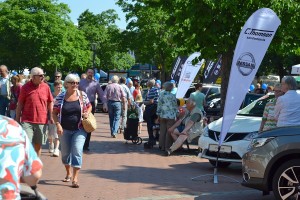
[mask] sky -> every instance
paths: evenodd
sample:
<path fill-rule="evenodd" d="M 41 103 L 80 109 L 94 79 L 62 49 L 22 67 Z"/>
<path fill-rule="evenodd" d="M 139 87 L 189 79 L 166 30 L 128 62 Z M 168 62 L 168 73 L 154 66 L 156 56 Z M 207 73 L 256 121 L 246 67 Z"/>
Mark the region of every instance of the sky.
<path fill-rule="evenodd" d="M 115 0 L 58 0 L 59 3 L 64 3 L 68 5 L 71 10 L 70 16 L 72 21 L 75 23 L 73 24 L 78 24 L 77 19 L 81 13 L 88 9 L 91 12 L 95 14 L 100 14 L 100 13 L 109 9 L 114 9 L 117 13 L 120 19 L 121 20 L 116 21 L 116 25 L 121 29 L 126 29 L 126 26 L 125 13 L 122 12 L 121 8 L 117 5 L 115 5 Z"/>

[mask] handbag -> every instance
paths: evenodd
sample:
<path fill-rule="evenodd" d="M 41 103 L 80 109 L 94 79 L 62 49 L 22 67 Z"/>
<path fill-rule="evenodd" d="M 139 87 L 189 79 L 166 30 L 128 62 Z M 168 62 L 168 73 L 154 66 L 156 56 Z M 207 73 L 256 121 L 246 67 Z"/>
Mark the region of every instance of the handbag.
<path fill-rule="evenodd" d="M 82 118 L 82 124 L 85 131 L 89 133 L 95 131 L 97 127 L 97 124 L 95 116 L 91 113 L 90 112 L 87 118 Z M 80 91 L 80 97 L 83 103 L 82 92 L 83 91 Z"/>
<path fill-rule="evenodd" d="M 91 113 L 90 112 L 87 118 L 83 118 L 82 120 L 82 124 L 85 131 L 89 133 L 95 131 L 97 127 L 96 119 L 94 115 Z"/>

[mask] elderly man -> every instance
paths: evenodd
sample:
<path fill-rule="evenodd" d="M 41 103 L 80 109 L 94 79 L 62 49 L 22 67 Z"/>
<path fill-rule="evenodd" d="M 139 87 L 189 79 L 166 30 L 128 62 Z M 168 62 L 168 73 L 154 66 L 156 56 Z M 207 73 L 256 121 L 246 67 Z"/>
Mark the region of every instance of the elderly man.
<path fill-rule="evenodd" d="M 122 118 L 120 126 L 120 134 L 122 134 L 124 133 L 124 129 L 126 128 L 127 121 L 127 117 L 128 105 L 131 105 L 132 100 L 133 102 L 133 97 L 131 92 L 127 86 L 125 85 L 126 79 L 123 77 L 121 77 L 119 81 L 119 82 L 123 89 L 125 93 L 125 105 L 122 105 L 123 108 L 124 106 L 124 110 L 122 110 L 121 114 Z"/>
<path fill-rule="evenodd" d="M 287 76 L 282 79 L 281 85 L 282 84 L 281 90 L 286 93 L 282 96 L 278 97 L 275 107 L 275 119 L 277 119 L 277 127 L 290 126 L 295 126 L 300 125 L 300 94 L 296 91 L 297 89 L 297 83 L 294 77 L 290 76 Z"/>
<path fill-rule="evenodd" d="M 196 105 L 196 104 L 195 100 L 191 97 L 187 100 L 186 105 L 186 109 L 184 117 L 180 118 L 176 122 L 172 127 L 168 129 L 169 135 L 170 133 L 174 141 L 173 145 L 166 151 L 166 155 L 170 157 L 171 153 L 180 148 L 186 139 L 190 142 L 195 138 L 200 135 L 202 134 L 203 130 L 203 120 L 202 122 L 203 116 L 202 112 Z"/>
<path fill-rule="evenodd" d="M 87 95 L 90 102 L 92 106 L 92 112 L 94 115 L 95 111 L 95 105 L 96 95 L 97 93 L 99 98 L 100 97 L 103 103 L 103 110 L 105 111 L 107 110 L 106 99 L 105 97 L 104 99 L 104 92 L 100 86 L 100 84 L 95 80 L 94 79 L 94 70 L 90 68 L 86 71 L 87 76 L 85 79 L 81 79 L 79 85 L 79 90 L 84 91 Z M 83 149 L 85 151 L 90 151 L 89 146 L 91 135 L 91 133 L 87 133 L 87 135 Z"/>
<path fill-rule="evenodd" d="M 147 83 L 149 90 L 146 97 L 144 102 L 146 106 L 145 108 L 144 115 L 144 119 L 147 123 L 147 129 L 149 138 L 148 142 L 144 144 L 144 147 L 149 148 L 150 148 L 157 143 L 156 142 L 153 132 L 153 126 L 155 123 L 156 118 L 157 120 L 156 110 L 157 112 L 157 105 L 160 92 L 160 89 L 156 87 L 155 86 L 155 81 L 154 79 L 150 79 Z"/>
<path fill-rule="evenodd" d="M 44 82 L 44 73 L 42 69 L 38 67 L 34 67 L 31 71 L 31 80 L 26 83 L 22 88 L 19 96 L 18 101 L 16 112 L 16 121 L 20 122 L 24 129 L 27 133 L 30 140 L 33 144 L 35 150 L 40 157 L 41 151 L 42 144 L 45 144 L 47 137 L 46 133 L 48 120 L 48 114 L 52 116 L 53 104 L 53 97 L 50 90 L 49 86 Z M 51 117 L 50 122 L 53 123 L 53 119 Z"/>
<path fill-rule="evenodd" d="M 10 99 L 10 84 L 8 70 L 6 66 L 5 65 L 1 65 L 0 68 L 0 114 L 2 115 L 6 115 L 6 111 L 7 111 Z"/>
<path fill-rule="evenodd" d="M 109 119 L 110 123 L 111 135 L 112 138 L 116 138 L 119 127 L 121 112 L 122 108 L 124 111 L 125 107 L 126 96 L 122 86 L 118 84 L 119 80 L 119 76 L 114 75 L 111 79 L 111 83 L 107 85 L 105 91 L 104 90 L 104 95 L 108 102 L 107 106 L 108 106 Z M 123 104 L 123 109 L 122 107 Z"/>

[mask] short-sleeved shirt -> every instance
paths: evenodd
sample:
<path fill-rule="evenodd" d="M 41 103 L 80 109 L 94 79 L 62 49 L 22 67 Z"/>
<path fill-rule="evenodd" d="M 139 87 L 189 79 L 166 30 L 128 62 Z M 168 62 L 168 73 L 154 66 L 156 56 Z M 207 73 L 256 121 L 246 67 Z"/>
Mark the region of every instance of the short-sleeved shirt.
<path fill-rule="evenodd" d="M 157 104 L 158 102 L 159 95 L 160 93 L 160 89 L 156 87 L 152 87 L 148 92 L 148 93 L 146 97 L 145 101 L 148 101 L 153 99 L 154 100 L 154 104 Z"/>
<path fill-rule="evenodd" d="M 196 104 L 196 105 L 200 110 L 204 111 L 204 106 L 203 108 L 205 97 L 205 96 L 202 92 L 198 91 L 192 93 L 191 94 L 190 96 L 195 100 Z"/>
<path fill-rule="evenodd" d="M 28 176 L 33 174 L 40 170 L 43 166 L 41 161 L 38 157 L 29 140 L 26 133 L 19 124 L 15 121 L 9 118 L 2 116 L 0 116 L 0 176 L 0 199 L 20 199 L 20 175 Z"/>
<path fill-rule="evenodd" d="M 156 114 L 162 118 L 169 119 L 174 119 L 176 118 L 177 110 L 177 100 L 174 94 L 173 94 L 169 91 L 162 91 L 158 100 L 158 104 Z"/>
<path fill-rule="evenodd" d="M 62 92 L 57 96 L 55 101 L 54 104 L 53 110 L 56 110 L 59 114 L 59 121 L 61 124 L 61 117 L 63 116 L 62 109 L 63 106 L 65 101 L 64 101 L 66 93 L 67 92 Z M 77 95 L 79 100 L 81 112 L 81 114 L 80 118 L 82 118 L 82 116 L 83 110 L 87 110 L 91 105 L 90 101 L 89 100 L 86 93 L 84 92 L 82 92 L 82 100 L 80 97 L 80 92 L 81 91 L 77 90 Z M 78 128 L 81 128 L 82 126 L 81 120 L 80 120 L 77 125 L 78 125 Z"/>
<path fill-rule="evenodd" d="M 97 81 L 93 80 L 85 79 L 81 79 L 79 85 L 79 90 L 84 91 L 87 95 L 90 102 L 95 102 L 96 97 L 96 93 L 97 93 L 99 98 L 100 98 L 103 103 L 106 103 L 106 99 L 104 97 L 104 92 L 101 87 L 100 85 Z"/>
<path fill-rule="evenodd" d="M 28 81 L 21 89 L 20 95 L 18 99 L 18 102 L 23 104 L 23 107 L 21 121 L 36 124 L 47 124 L 48 120 L 47 118 L 48 108 L 48 104 L 52 102 L 53 98 L 49 87 L 46 83 L 43 82 L 37 86 L 32 83 L 32 81 Z"/>
<path fill-rule="evenodd" d="M 104 92 L 104 96 L 107 100 L 116 101 L 121 101 L 123 97 L 124 99 L 126 96 L 124 90 L 122 86 L 116 83 L 112 83 L 107 85 L 105 90 Z"/>

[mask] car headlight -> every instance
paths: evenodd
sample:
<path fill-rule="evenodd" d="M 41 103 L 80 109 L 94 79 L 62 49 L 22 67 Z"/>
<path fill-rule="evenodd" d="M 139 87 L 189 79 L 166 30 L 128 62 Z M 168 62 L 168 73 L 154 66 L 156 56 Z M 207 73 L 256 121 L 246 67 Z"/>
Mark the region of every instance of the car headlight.
<path fill-rule="evenodd" d="M 257 148 L 263 146 L 275 138 L 276 137 L 270 137 L 266 138 L 256 138 L 252 139 L 251 143 L 250 144 L 248 149 Z"/>
<path fill-rule="evenodd" d="M 252 132 L 248 134 L 244 137 L 244 140 L 246 140 L 250 141 L 254 138 L 258 136 L 258 132 Z"/>
<path fill-rule="evenodd" d="M 209 136 L 208 131 L 208 126 L 205 126 L 203 129 L 203 134 L 202 135 L 206 137 L 208 137 Z"/>

